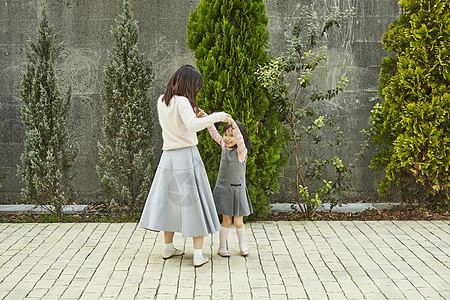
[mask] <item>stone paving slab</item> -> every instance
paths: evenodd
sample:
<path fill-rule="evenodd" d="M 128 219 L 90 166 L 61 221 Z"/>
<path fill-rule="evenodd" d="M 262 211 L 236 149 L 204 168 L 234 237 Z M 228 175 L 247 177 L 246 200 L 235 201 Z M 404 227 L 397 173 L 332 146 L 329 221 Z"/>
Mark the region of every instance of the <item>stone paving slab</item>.
<path fill-rule="evenodd" d="M 218 234 L 206 238 L 203 251 L 212 260 L 201 268 L 192 267 L 193 250 L 192 239 L 182 239 L 180 234 L 175 234 L 174 246 L 185 248 L 185 255 L 166 260 L 162 260 L 163 238 L 162 234 L 138 228 L 135 223 L 84 223 L 16 224 L 0 223 L 0 299 L 283 299 L 450 299 L 450 221 L 444 221 L 291 221 L 275 222 L 254 222 L 246 224 L 246 236 L 250 250 L 249 257 L 239 256 L 235 230 L 230 230 L 229 239 L 230 259 L 217 256 Z"/>

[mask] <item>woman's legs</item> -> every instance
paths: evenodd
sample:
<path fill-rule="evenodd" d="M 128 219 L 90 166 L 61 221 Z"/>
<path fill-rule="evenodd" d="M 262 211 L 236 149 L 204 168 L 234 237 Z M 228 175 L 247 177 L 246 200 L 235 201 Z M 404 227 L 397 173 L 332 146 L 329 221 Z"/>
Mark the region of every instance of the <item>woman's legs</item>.
<path fill-rule="evenodd" d="M 195 249 L 202 249 L 204 238 L 203 236 L 199 237 L 193 237 L 194 250 Z"/>
<path fill-rule="evenodd" d="M 202 236 L 200 237 L 193 237 L 194 250 L 194 254 L 193 265 L 196 267 L 202 266 L 204 264 L 208 261 L 208 258 L 202 255 L 202 248 L 204 240 L 204 237 Z"/>
<path fill-rule="evenodd" d="M 165 244 L 169 244 L 173 242 L 174 232 L 172 232 L 164 231 L 164 236 Z"/>
<path fill-rule="evenodd" d="M 202 249 L 204 238 L 203 236 L 199 237 L 193 237 L 194 250 L 195 249 Z M 165 231 L 164 234 L 165 244 L 169 244 L 173 242 L 173 240 L 174 232 L 169 232 Z"/>
<path fill-rule="evenodd" d="M 165 240 L 163 255 L 163 259 L 167 259 L 173 256 L 181 255 L 185 253 L 183 252 L 185 251 L 176 249 L 173 245 L 173 242 L 174 232 L 172 232 L 164 231 L 164 242 Z"/>

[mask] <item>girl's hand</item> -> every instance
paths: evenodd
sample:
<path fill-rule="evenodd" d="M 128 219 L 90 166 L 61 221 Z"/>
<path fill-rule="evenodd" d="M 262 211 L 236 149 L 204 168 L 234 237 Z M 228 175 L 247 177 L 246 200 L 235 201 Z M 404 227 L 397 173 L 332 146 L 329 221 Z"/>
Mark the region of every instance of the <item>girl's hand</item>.
<path fill-rule="evenodd" d="M 230 125 L 232 125 L 232 129 L 236 129 L 237 127 L 237 125 L 234 119 L 231 119 L 231 121 Z"/>
<path fill-rule="evenodd" d="M 208 116 L 209 115 L 205 113 L 204 110 L 200 109 L 199 110 L 198 114 L 197 112 L 197 117 L 199 118 Z"/>
<path fill-rule="evenodd" d="M 231 116 L 232 115 L 226 114 L 226 118 L 225 118 L 224 122 L 226 122 L 231 125 L 232 125 L 232 121 L 233 123 L 234 121 Z"/>

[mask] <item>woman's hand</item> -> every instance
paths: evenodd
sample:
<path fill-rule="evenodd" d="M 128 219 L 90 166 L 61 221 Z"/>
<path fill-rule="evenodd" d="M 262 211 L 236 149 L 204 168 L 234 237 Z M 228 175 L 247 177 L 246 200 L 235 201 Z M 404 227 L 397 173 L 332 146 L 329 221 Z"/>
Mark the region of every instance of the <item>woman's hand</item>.
<path fill-rule="evenodd" d="M 213 114 L 218 114 L 220 119 L 220 121 L 228 123 L 231 125 L 232 125 L 233 120 L 230 114 L 223 112 L 217 112 Z M 207 112 L 206 114 L 202 109 L 199 109 L 199 111 L 196 116 L 199 118 L 208 116 Z"/>

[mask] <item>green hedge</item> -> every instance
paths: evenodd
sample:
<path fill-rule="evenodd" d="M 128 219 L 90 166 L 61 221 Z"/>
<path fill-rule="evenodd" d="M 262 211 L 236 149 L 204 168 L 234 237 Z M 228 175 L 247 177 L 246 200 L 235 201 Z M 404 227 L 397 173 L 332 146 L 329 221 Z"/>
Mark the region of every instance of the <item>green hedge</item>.
<path fill-rule="evenodd" d="M 198 68 L 203 75 L 204 85 L 197 99 L 200 107 L 208 113 L 216 111 L 225 111 L 244 124 L 251 140 L 252 146 L 248 156 L 246 177 L 249 194 L 253 205 L 254 213 L 250 219 L 264 219 L 269 211 L 271 195 L 279 191 L 278 179 L 287 160 L 282 151 L 285 145 L 285 131 L 278 117 L 275 100 L 268 95 L 258 82 L 255 72 L 259 66 L 268 62 L 269 57 L 266 51 L 269 34 L 267 28 L 268 18 L 266 14 L 264 1 L 206 1 L 202 0 L 191 15 L 188 29 L 187 46 L 194 52 Z M 208 131 L 202 131 L 199 135 L 199 146 L 211 184 L 215 183 L 220 160 L 221 149 L 210 137 Z"/>
<path fill-rule="evenodd" d="M 385 49 L 394 52 L 396 56 L 390 56 L 383 59 L 379 82 L 380 93 L 384 101 L 374 109 L 371 120 L 375 134 L 373 140 L 380 148 L 373 157 L 371 166 L 378 170 L 385 169 L 386 175 L 379 186 L 379 193 L 384 194 L 390 193 L 397 185 L 401 188 L 403 200 L 412 202 L 427 203 L 430 207 L 450 208 L 449 194 L 450 190 L 450 113 L 450 5 L 447 1 L 429 0 L 415 0 L 413 1 L 399 1 L 402 11 L 401 16 L 391 24 L 389 31 L 383 35 L 382 41 Z"/>

